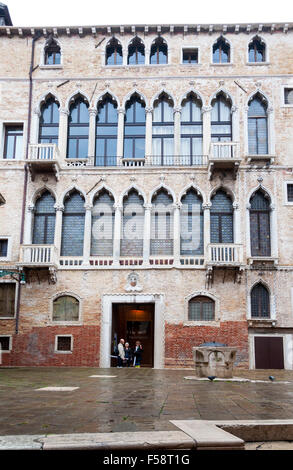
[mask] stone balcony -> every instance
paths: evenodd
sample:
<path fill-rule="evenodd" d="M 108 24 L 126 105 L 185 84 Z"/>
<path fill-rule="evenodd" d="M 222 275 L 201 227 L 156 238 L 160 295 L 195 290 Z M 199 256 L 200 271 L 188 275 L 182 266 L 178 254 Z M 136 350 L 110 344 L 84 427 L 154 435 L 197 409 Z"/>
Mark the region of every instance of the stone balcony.
<path fill-rule="evenodd" d="M 28 159 L 27 161 L 32 180 L 32 182 L 35 178 L 35 175 L 39 173 L 53 173 L 57 181 L 59 180 L 60 162 L 60 157 L 59 150 L 56 144 L 29 144 L 29 148 Z"/>
<path fill-rule="evenodd" d="M 232 171 L 235 179 L 241 161 L 239 153 L 239 146 L 238 142 L 212 142 L 210 148 L 209 160 L 208 167 L 209 179 L 212 179 L 215 170 L 227 170 Z"/>
<path fill-rule="evenodd" d="M 30 245 L 20 245 L 20 260 L 17 264 L 22 267 L 35 268 L 57 268 L 57 248 L 53 245 L 37 245 L 34 244 Z"/>
<path fill-rule="evenodd" d="M 208 254 L 207 265 L 212 267 L 213 266 L 226 267 L 224 266 L 231 267 L 235 267 L 240 266 L 243 262 L 243 244 L 228 244 L 222 243 L 224 244 L 208 244 Z"/>

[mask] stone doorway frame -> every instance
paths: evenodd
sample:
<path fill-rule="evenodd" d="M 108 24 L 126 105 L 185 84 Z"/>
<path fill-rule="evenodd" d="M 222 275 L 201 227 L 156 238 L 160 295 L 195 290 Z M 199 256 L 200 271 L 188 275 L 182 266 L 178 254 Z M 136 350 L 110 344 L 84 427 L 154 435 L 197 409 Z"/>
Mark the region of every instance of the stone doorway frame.
<path fill-rule="evenodd" d="M 111 363 L 110 354 L 111 356 L 112 315 L 113 310 L 111 306 L 115 303 L 130 303 L 135 304 L 150 303 L 154 303 L 154 321 L 155 325 L 154 332 L 154 369 L 164 369 L 165 333 L 165 324 L 164 309 L 165 303 L 164 298 L 164 294 L 103 294 L 101 302 L 102 307 L 100 331 L 100 368 L 109 368 Z"/>

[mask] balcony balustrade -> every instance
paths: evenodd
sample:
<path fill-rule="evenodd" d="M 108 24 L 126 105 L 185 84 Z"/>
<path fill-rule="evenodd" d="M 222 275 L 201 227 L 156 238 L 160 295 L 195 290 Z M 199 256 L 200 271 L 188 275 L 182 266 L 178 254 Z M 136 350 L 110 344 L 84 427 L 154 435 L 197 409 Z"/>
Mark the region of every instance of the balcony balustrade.
<path fill-rule="evenodd" d="M 34 180 L 36 173 L 53 173 L 57 181 L 59 179 L 60 161 L 60 157 L 58 148 L 56 144 L 30 144 L 27 163 L 30 171 L 32 180 Z"/>
<path fill-rule="evenodd" d="M 243 245 L 239 244 L 209 244 L 208 249 L 208 257 L 207 264 L 210 266 L 240 266 L 243 261 Z"/>
<path fill-rule="evenodd" d="M 37 267 L 35 268 L 57 267 L 57 248 L 53 245 L 21 245 L 20 250 L 20 261 L 17 265 L 24 267 Z"/>
<path fill-rule="evenodd" d="M 209 164 L 209 178 L 212 179 L 214 171 L 219 169 L 222 170 L 232 170 L 235 178 L 241 160 L 239 154 L 239 146 L 237 142 L 212 142 L 210 147 Z"/>

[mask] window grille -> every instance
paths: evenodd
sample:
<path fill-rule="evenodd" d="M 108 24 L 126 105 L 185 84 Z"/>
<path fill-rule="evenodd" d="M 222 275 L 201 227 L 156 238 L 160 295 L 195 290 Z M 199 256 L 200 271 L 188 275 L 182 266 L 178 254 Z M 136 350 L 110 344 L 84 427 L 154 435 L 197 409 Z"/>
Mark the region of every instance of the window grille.
<path fill-rule="evenodd" d="M 57 351 L 71 351 L 72 349 L 72 338 L 69 336 L 58 336 L 57 339 Z"/>
<path fill-rule="evenodd" d="M 270 298 L 269 293 L 266 287 L 261 284 L 257 284 L 251 291 L 251 318 L 270 318 Z"/>
<path fill-rule="evenodd" d="M 64 204 L 64 211 L 62 221 L 62 233 L 61 252 L 61 256 L 83 256 L 84 230 L 85 213 L 84 202 L 84 198 L 79 193 L 74 191 L 67 198 Z"/>
<path fill-rule="evenodd" d="M 215 319 L 215 305 L 214 301 L 210 298 L 205 296 L 196 296 L 189 301 L 188 310 L 188 321 L 211 321 Z"/>

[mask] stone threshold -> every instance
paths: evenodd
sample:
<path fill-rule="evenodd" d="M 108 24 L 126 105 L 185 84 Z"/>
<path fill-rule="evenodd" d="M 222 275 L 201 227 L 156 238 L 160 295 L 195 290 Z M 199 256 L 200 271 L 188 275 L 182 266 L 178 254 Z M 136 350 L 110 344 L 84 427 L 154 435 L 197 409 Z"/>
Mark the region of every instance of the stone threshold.
<path fill-rule="evenodd" d="M 197 450 L 244 450 L 244 442 L 275 441 L 293 441 L 293 420 L 234 420 L 228 421 L 192 420 L 172 420 L 171 423 L 179 429 L 174 431 L 128 432 L 104 433 L 89 433 L 38 435 L 24 435 L 0 436 L 0 450 L 131 450 L 142 450 L 161 449 L 178 450 L 182 449 Z"/>

